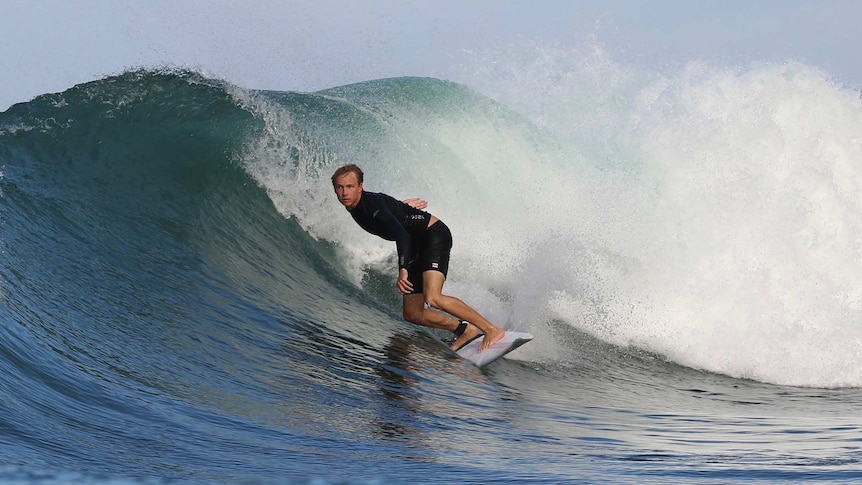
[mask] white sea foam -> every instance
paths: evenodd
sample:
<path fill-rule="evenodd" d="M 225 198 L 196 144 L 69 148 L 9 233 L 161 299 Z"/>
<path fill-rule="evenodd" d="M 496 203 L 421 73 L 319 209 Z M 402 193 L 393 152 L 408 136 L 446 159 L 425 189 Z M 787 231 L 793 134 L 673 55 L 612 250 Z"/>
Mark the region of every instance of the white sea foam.
<path fill-rule="evenodd" d="M 531 86 L 522 98 L 511 83 L 495 90 L 506 104 L 525 106 L 536 120 L 580 147 L 603 172 L 583 169 L 580 162 L 569 165 L 568 180 L 588 180 L 586 199 L 564 204 L 565 220 L 548 220 L 547 235 L 529 257 L 556 261 L 550 268 L 539 262 L 514 276 L 532 300 L 538 298 L 548 313 L 613 343 L 643 347 L 686 365 L 736 376 L 778 383 L 817 386 L 862 386 L 862 371 L 857 364 L 862 352 L 862 138 L 862 102 L 857 92 L 843 88 L 818 70 L 796 63 L 727 69 L 694 62 L 677 71 L 654 74 L 626 70 L 610 63 L 592 62 L 599 68 L 570 76 L 544 70 L 526 86 L 542 85 L 542 74 L 572 82 L 556 88 L 563 98 L 536 102 L 537 94 Z M 599 121 L 587 122 L 581 104 L 594 105 L 595 77 L 607 77 Z M 539 190 L 537 206 L 560 215 L 558 195 Z M 559 283 L 537 297 L 535 286 L 545 285 L 549 274 Z M 541 116 L 551 104 L 554 116 Z M 576 106 L 567 120 L 564 108 Z M 586 63 L 571 61 L 576 68 Z"/>

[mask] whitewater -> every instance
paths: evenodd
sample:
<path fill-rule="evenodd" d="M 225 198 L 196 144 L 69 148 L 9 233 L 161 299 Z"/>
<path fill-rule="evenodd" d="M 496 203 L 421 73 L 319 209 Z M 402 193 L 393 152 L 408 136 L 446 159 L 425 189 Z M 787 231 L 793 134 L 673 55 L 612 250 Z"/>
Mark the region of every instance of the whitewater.
<path fill-rule="evenodd" d="M 862 269 L 862 195 L 862 101 L 858 94 L 803 63 L 767 64 L 728 69 L 697 62 L 661 75 L 612 65 L 598 56 L 571 68 L 541 64 L 555 76 L 535 75 L 533 85 L 507 71 L 476 74 L 497 83 L 468 85 L 432 78 L 381 79 L 308 93 L 253 90 L 184 70 L 133 70 L 20 103 L 0 114 L 0 323 L 1 480 L 13 482 L 404 482 L 583 481 L 779 482 L 857 480 L 862 432 L 854 419 L 862 408 Z M 446 287 L 503 328 L 533 333 L 535 340 L 488 369 L 477 369 L 446 350 L 440 335 L 403 322 L 394 286 L 395 246 L 359 230 L 336 200 L 328 177 L 345 162 L 363 167 L 366 189 L 428 200 L 430 212 L 447 222 L 456 239 Z"/>

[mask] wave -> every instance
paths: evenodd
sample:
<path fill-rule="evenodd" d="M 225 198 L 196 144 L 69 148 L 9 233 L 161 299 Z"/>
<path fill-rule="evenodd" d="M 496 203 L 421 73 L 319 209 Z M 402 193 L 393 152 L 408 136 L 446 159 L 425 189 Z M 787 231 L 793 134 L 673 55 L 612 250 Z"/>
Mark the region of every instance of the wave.
<path fill-rule="evenodd" d="M 259 406 L 247 392 L 274 358 L 264 355 L 257 339 L 289 327 L 297 331 L 311 326 L 306 314 L 324 291 L 346 290 L 328 260 L 328 246 L 316 244 L 295 224 L 277 213 L 266 195 L 235 160 L 247 137 L 255 131 L 256 120 L 236 103 L 226 87 L 190 73 L 134 72 L 80 86 L 61 94 L 42 97 L 3 113 L 0 155 L 4 162 L 2 186 L 2 262 L 4 342 L 17 369 L 6 376 L 36 378 L 36 383 L 18 389 L 49 387 L 56 381 L 74 387 L 84 383 L 96 387 L 69 394 L 102 396 L 98 382 L 109 382 L 148 395 L 167 394 L 213 406 L 222 401 L 251 412 Z M 228 372 L 223 366 L 241 352 L 246 372 Z M 23 400 L 40 402 L 45 396 L 24 394 Z"/>
<path fill-rule="evenodd" d="M 383 79 L 311 93 L 251 91 L 184 71 L 131 71 L 17 105 L 1 114 L 3 315 L 8 361 L 36 361 L 46 382 L 59 373 L 99 375 L 148 392 L 168 392 L 191 400 L 206 394 L 252 414 L 261 412 L 249 396 L 227 391 L 238 378 L 252 389 L 261 369 L 276 365 L 254 336 L 283 331 L 311 340 L 321 325 L 337 347 L 346 337 L 361 355 L 397 327 L 399 308 L 387 279 L 394 266 L 393 247 L 357 229 L 332 196 L 328 177 L 339 164 L 358 163 L 367 171 L 366 189 L 425 198 L 454 231 L 453 265 L 447 287 L 504 327 L 532 331 L 538 338 L 518 358 L 555 365 L 579 358 L 557 327 L 561 323 L 621 348 L 643 349 L 692 368 L 774 383 L 824 387 L 861 386 L 862 374 L 854 362 L 862 342 L 858 324 L 862 294 L 858 183 L 859 98 L 803 65 L 757 67 L 737 74 L 696 65 L 673 77 L 653 77 L 621 85 L 627 92 L 613 119 L 622 126 L 602 157 L 576 133 L 542 125 L 460 84 L 428 78 Z M 218 369 L 223 356 L 237 351 L 248 357 L 248 379 Z M 579 102 L 572 90 L 559 104 Z M 379 321 L 388 316 L 381 329 L 363 322 Z M 188 377 L 177 379 L 176 368 L 187 369 Z"/>

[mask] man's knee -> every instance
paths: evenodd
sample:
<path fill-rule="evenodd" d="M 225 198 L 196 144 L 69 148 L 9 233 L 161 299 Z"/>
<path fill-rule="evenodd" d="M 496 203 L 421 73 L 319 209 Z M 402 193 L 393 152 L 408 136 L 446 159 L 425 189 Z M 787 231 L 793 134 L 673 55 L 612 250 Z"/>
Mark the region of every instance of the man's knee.
<path fill-rule="evenodd" d="M 402 314 L 404 319 L 409 322 L 416 324 L 421 324 L 423 319 L 424 307 L 424 303 L 422 294 L 411 294 L 404 296 L 403 301 Z"/>
<path fill-rule="evenodd" d="M 425 300 L 426 303 L 433 308 L 440 309 L 442 304 L 443 295 L 435 294 L 433 295 L 426 295 Z"/>

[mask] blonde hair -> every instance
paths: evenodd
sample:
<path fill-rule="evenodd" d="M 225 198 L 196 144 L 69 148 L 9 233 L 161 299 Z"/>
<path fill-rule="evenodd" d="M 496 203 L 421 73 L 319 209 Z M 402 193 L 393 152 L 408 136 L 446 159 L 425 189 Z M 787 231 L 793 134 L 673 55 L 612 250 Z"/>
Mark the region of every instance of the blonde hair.
<path fill-rule="evenodd" d="M 331 178 L 332 183 L 334 188 L 337 179 L 346 174 L 351 173 L 356 174 L 359 185 L 363 183 L 364 176 L 363 172 L 357 165 L 353 164 L 347 164 L 337 169 Z"/>

